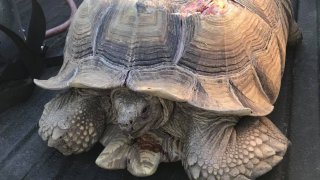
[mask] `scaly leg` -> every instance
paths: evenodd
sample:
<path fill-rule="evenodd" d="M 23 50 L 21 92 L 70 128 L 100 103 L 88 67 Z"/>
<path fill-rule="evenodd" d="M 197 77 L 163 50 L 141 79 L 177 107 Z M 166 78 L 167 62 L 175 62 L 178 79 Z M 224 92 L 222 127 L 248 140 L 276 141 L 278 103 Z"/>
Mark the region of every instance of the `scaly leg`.
<path fill-rule="evenodd" d="M 125 169 L 126 167 L 128 154 L 131 147 L 131 141 L 121 130 L 118 125 L 108 125 L 105 131 L 105 133 L 100 141 L 105 147 L 103 151 L 101 153 L 96 160 L 96 164 L 100 167 L 106 169 L 114 170 L 115 169 Z"/>
<path fill-rule="evenodd" d="M 39 134 L 43 140 L 48 141 L 48 146 L 56 148 L 65 155 L 77 154 L 88 150 L 98 141 L 104 130 L 107 118 L 105 112 L 107 112 L 110 107 L 108 96 L 101 96 L 95 93 L 97 92 L 88 93 L 85 91 L 74 89 L 68 91 L 59 95 L 46 104 L 45 108 L 39 123 Z"/>
<path fill-rule="evenodd" d="M 132 174 L 136 176 L 142 177 L 149 176 L 155 173 L 158 167 L 161 162 L 173 162 L 177 161 L 181 159 L 181 155 L 182 145 L 181 141 L 160 130 L 153 130 L 136 139 L 136 141 L 130 150 L 128 158 L 128 171 Z"/>
<path fill-rule="evenodd" d="M 238 121 L 235 117 L 217 117 L 217 119 L 204 121 L 195 121 L 191 125 L 184 149 L 184 154 L 183 163 L 188 174 L 191 179 L 206 179 L 210 180 L 221 179 L 241 179 L 243 180 L 254 179 L 271 170 L 277 164 L 281 161 L 287 149 L 288 143 L 287 139 L 275 126 L 267 117 L 255 118 L 244 117 Z"/>
<path fill-rule="evenodd" d="M 113 126 L 108 126 L 102 139 L 101 143 L 106 146 L 102 153 L 99 156 L 96 161 L 96 164 L 101 167 L 107 169 L 123 169 L 127 167 L 128 171 L 132 174 L 136 176 L 143 177 L 153 175 L 157 169 L 158 165 L 162 162 L 172 162 L 180 160 L 182 145 L 179 140 L 174 138 L 168 134 L 160 131 L 161 130 L 155 130 L 147 133 L 135 139 L 131 140 L 125 135 L 123 133 L 117 125 L 111 125 Z"/>

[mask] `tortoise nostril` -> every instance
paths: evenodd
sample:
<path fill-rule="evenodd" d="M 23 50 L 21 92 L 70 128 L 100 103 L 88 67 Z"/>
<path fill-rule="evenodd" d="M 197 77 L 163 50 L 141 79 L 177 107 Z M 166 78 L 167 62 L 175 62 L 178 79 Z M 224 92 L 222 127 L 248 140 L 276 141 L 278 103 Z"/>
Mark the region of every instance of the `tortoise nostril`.
<path fill-rule="evenodd" d="M 129 124 L 127 123 L 123 123 L 125 124 L 120 124 L 120 127 L 123 128 L 128 128 L 129 126 Z"/>
<path fill-rule="evenodd" d="M 131 120 L 129 122 L 131 126 L 133 123 L 133 121 Z"/>

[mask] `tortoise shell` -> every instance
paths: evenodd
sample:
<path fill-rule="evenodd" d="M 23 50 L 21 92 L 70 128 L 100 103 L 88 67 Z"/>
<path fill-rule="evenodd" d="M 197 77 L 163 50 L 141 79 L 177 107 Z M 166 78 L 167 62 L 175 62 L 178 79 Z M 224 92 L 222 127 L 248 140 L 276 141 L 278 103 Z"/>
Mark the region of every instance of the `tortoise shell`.
<path fill-rule="evenodd" d="M 192 0 L 86 0 L 81 5 L 75 16 L 67 37 L 65 50 L 64 63 L 58 75 L 47 80 L 34 80 L 38 86 L 48 89 L 55 90 L 73 87 L 78 88 L 110 89 L 120 87 L 126 87 L 134 91 L 151 94 L 177 102 L 185 102 L 202 109 L 219 113 L 243 115 L 267 115 L 273 110 L 273 104 L 278 96 L 285 59 L 289 27 L 289 18 L 292 18 L 289 0 L 236 0 L 214 0 L 208 1 Z"/>

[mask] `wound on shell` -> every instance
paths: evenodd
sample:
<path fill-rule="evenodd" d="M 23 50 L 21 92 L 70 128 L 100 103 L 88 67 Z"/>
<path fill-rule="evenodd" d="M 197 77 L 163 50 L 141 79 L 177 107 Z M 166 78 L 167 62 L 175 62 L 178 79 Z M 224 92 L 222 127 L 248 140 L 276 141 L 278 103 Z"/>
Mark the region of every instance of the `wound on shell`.
<path fill-rule="evenodd" d="M 184 6 L 180 9 L 180 12 L 183 14 L 189 14 L 200 13 L 204 15 L 219 15 L 225 13 L 227 8 L 228 4 L 227 0 L 196 0 L 194 1 L 189 3 Z"/>

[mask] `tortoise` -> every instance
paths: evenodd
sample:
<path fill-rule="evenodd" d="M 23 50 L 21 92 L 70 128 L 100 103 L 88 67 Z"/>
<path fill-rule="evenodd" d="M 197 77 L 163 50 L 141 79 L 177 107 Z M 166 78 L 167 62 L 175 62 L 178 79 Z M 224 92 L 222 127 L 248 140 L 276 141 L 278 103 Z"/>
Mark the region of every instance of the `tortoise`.
<path fill-rule="evenodd" d="M 54 147 L 66 155 L 82 153 L 89 150 L 98 140 L 106 147 L 95 162 L 99 166 L 108 169 L 127 169 L 135 176 L 149 176 L 155 172 L 160 162 L 171 162 L 181 160 L 190 179 L 254 179 L 270 170 L 281 161 L 288 147 L 288 140 L 266 116 L 271 113 L 280 90 L 281 78 L 284 70 L 287 45 L 299 42 L 302 38 L 298 25 L 294 20 L 291 0 L 110 0 L 84 0 L 74 18 L 67 37 L 63 65 L 57 75 L 47 80 L 34 80 L 37 85 L 45 89 L 65 91 L 46 104 L 45 109 L 39 123 L 39 133 L 49 146 Z"/>

